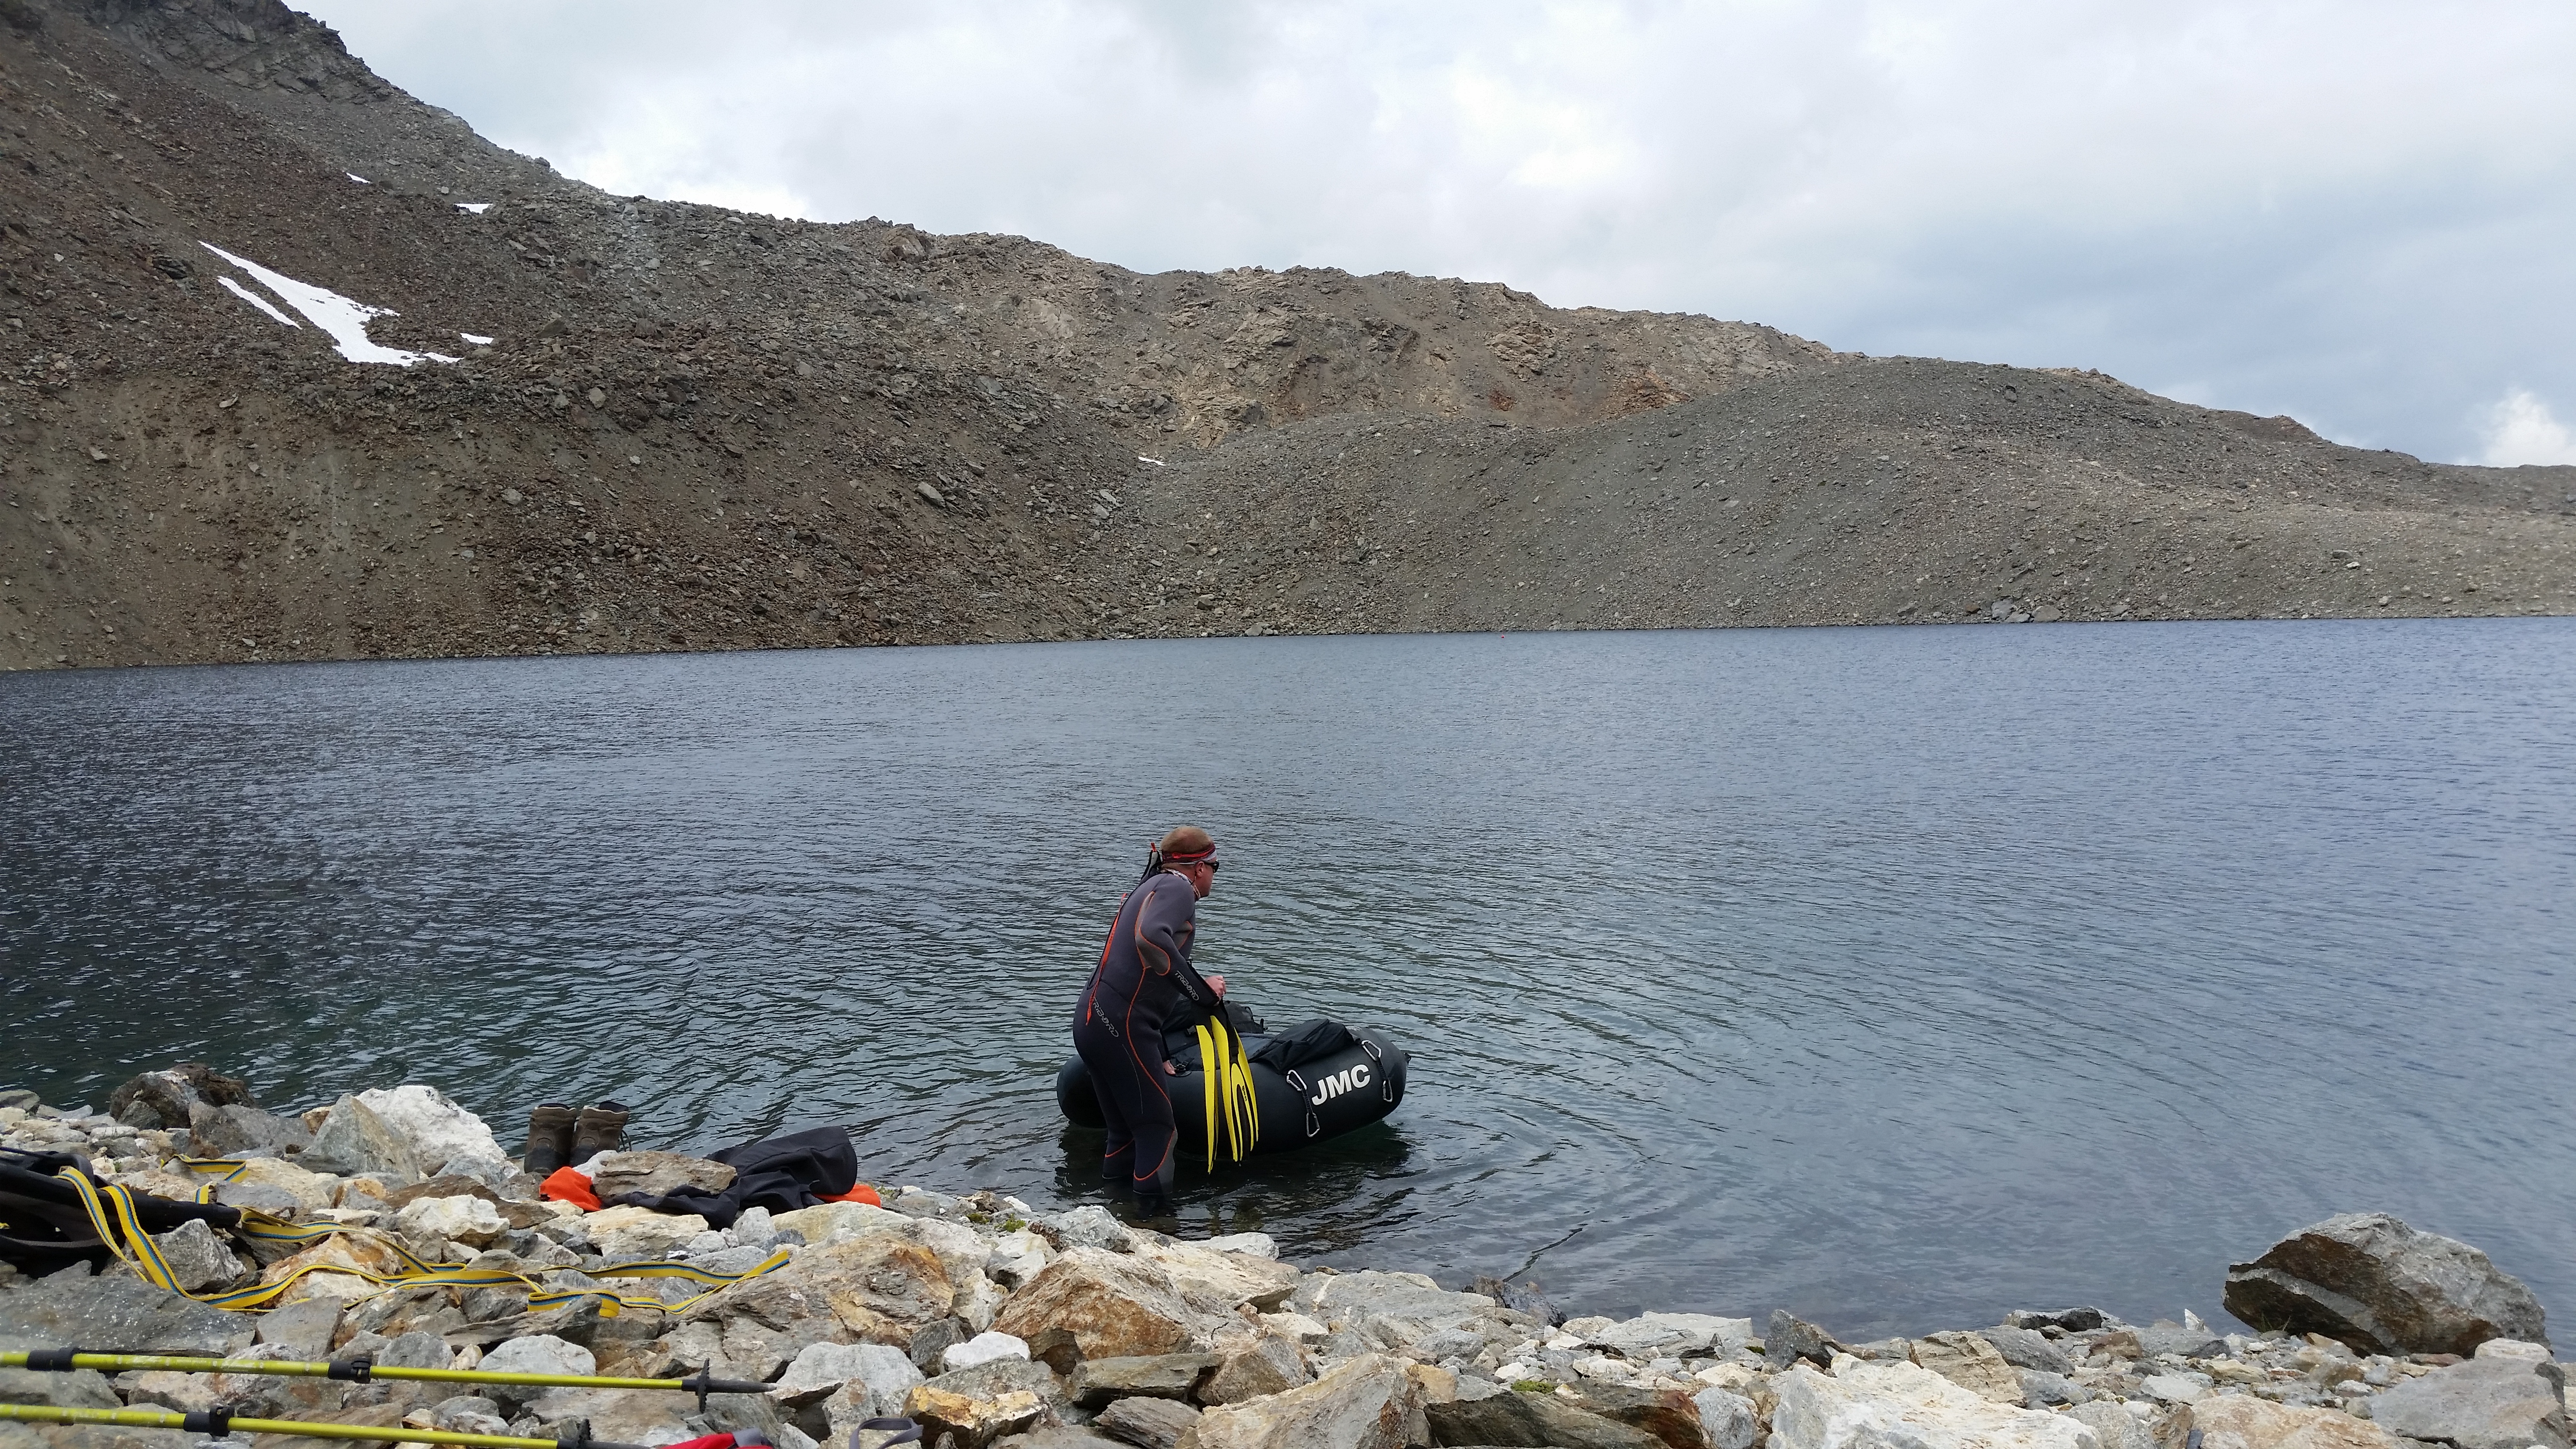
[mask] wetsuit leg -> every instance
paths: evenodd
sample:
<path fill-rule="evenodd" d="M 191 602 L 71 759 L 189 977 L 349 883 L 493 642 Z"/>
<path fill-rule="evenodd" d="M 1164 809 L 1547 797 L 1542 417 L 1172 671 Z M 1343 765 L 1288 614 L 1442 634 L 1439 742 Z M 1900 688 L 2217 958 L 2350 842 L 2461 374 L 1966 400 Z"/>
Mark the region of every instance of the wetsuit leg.
<path fill-rule="evenodd" d="M 1103 1170 L 1105 1179 L 1122 1167 L 1121 1177 L 1138 1195 L 1140 1209 L 1152 1214 L 1168 1211 L 1177 1161 L 1177 1133 L 1160 1042 L 1131 1050 L 1131 1044 L 1096 1018 L 1076 1026 L 1075 1043 L 1087 1065 L 1110 1132 Z"/>
<path fill-rule="evenodd" d="M 1132 1070 L 1123 1044 L 1112 1029 L 1095 1020 L 1080 1020 L 1073 1034 L 1077 1052 L 1089 1069 L 1089 1077 L 1104 1120 L 1106 1139 L 1101 1172 L 1102 1180 L 1123 1189 L 1131 1187 L 1134 1144 L 1132 1127 L 1123 1105 L 1130 1095 L 1114 1088 Z"/>

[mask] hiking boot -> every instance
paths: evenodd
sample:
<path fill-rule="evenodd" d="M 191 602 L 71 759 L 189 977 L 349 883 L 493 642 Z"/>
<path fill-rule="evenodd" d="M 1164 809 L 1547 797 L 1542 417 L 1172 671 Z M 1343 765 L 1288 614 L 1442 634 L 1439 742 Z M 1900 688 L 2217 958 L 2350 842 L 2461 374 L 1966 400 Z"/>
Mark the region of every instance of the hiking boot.
<path fill-rule="evenodd" d="M 613 1101 L 605 1101 L 582 1108 L 575 1121 L 570 1160 L 570 1165 L 582 1165 L 601 1152 L 623 1150 L 623 1129 L 629 1121 L 630 1110 Z"/>
<path fill-rule="evenodd" d="M 528 1137 L 523 1156 L 523 1170 L 542 1179 L 567 1164 L 574 1146 L 575 1114 L 568 1105 L 549 1103 L 532 1110 L 529 1117 Z"/>

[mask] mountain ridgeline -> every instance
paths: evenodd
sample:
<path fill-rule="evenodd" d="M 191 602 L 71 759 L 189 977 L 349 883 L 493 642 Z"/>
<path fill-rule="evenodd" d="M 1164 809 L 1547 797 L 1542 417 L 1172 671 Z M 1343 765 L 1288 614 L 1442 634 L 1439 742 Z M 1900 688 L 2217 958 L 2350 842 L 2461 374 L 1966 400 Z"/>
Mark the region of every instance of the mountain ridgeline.
<path fill-rule="evenodd" d="M 1137 274 L 1014 236 L 937 236 L 898 222 L 803 223 L 600 192 L 496 146 L 374 76 L 328 29 L 269 0 L 0 0 L 0 666 L 25 667 L 1269 633 L 2019 620 L 2571 613 L 2576 603 L 2576 468 L 2468 469 L 2330 445 L 2294 423 L 2181 405 L 2093 373 L 1849 355 L 1763 326 L 1690 316 L 1553 308 L 1505 285 L 1309 269 Z M 351 359 L 372 348 L 431 355 L 408 366 Z"/>

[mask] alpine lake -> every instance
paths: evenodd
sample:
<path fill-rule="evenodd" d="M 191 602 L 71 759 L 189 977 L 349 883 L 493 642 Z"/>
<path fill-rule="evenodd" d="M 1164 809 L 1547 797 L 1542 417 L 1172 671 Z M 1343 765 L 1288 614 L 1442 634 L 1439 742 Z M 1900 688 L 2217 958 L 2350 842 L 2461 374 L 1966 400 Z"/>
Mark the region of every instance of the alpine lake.
<path fill-rule="evenodd" d="M 1380 1026 L 1413 1053 L 1409 1094 L 1387 1122 L 1306 1150 L 1182 1172 L 1181 1232 L 1264 1230 L 1305 1263 L 1531 1276 L 1568 1312 L 1794 1312 L 1853 1340 L 2089 1302 L 2136 1321 L 2217 1307 L 2225 1266 L 2334 1211 L 2382 1210 L 2481 1247 L 2561 1313 L 2576 1307 L 2576 619 L 1287 638 L 0 675 L 0 1083 L 95 1107 L 131 1072 L 194 1058 L 246 1077 L 276 1110 L 396 1081 L 438 1085 L 517 1144 L 530 1105 L 616 1098 L 636 1108 L 629 1145 L 709 1149 L 792 1126 L 845 1125 L 871 1182 L 1013 1192 L 1044 1207 L 1098 1199 L 1097 1137 L 1066 1127 L 1051 1095 L 1076 996 L 1153 835 L 1188 820 L 1215 832 L 1224 869 L 1200 916 L 1198 963 L 1274 1027 L 1321 1015 Z"/>

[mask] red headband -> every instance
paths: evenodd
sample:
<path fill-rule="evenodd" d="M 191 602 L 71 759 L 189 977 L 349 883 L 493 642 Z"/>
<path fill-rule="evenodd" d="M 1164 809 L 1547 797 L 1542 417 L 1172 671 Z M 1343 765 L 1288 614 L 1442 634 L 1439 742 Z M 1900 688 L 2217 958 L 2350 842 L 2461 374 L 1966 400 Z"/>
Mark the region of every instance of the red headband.
<path fill-rule="evenodd" d="M 1199 863 L 1215 858 L 1216 847 L 1212 844 L 1204 850 L 1192 852 L 1164 851 L 1162 856 L 1167 862 L 1186 865 Z"/>

